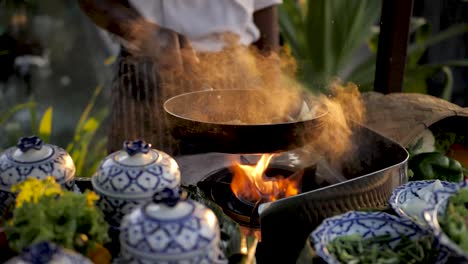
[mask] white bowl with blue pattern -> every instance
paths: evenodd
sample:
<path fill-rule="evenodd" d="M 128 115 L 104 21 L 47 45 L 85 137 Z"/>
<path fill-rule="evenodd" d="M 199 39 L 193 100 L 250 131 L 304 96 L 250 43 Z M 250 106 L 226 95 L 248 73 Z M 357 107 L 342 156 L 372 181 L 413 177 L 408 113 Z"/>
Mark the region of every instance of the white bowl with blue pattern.
<path fill-rule="evenodd" d="M 424 219 L 428 227 L 433 233 L 438 240 L 440 244 L 446 247 L 451 252 L 454 257 L 458 258 L 456 263 L 468 263 L 468 252 L 463 251 L 463 250 L 447 236 L 439 224 L 439 220 L 445 213 L 448 201 L 451 196 L 455 195 L 460 188 L 468 188 L 468 181 L 465 181 L 459 184 L 459 188 L 457 190 L 447 191 L 438 191 L 434 194 L 438 202 L 430 208 L 426 209 L 424 212 Z"/>
<path fill-rule="evenodd" d="M 431 188 L 431 186 L 438 185 L 440 184 L 443 189 L 440 191 L 452 192 L 458 190 L 460 184 L 452 182 L 433 180 L 425 180 L 421 181 L 415 181 L 409 182 L 398 187 L 393 191 L 389 199 L 389 203 L 392 208 L 399 216 L 410 219 L 419 225 L 424 227 L 426 225 L 423 214 L 424 210 L 433 206 L 437 202 L 433 192 L 427 193 L 428 197 L 421 197 L 420 191 L 424 189 Z M 417 201 L 421 203 L 420 209 L 412 213 L 407 211 L 408 205 L 414 204 Z"/>
<path fill-rule="evenodd" d="M 100 164 L 98 170 L 92 177 L 91 181 L 94 191 L 101 197 L 97 204 L 104 214 L 108 223 L 112 226 L 119 227 L 123 216 L 131 212 L 136 208 L 152 200 L 154 193 L 161 191 L 166 188 L 179 188 L 181 180 L 179 167 L 175 160 L 167 154 L 158 150 L 152 149 L 151 145 L 141 140 L 124 142 L 122 150 L 113 153 L 105 158 Z"/>
<path fill-rule="evenodd" d="M 310 237 L 315 249 L 317 255 L 330 264 L 338 264 L 340 263 L 334 256 L 330 254 L 327 248 L 328 244 L 338 237 L 358 234 L 365 238 L 369 238 L 384 235 L 389 235 L 395 238 L 392 246 L 398 244 L 402 235 L 412 239 L 416 239 L 428 235 L 428 232 L 412 222 L 411 220 L 395 216 L 382 212 L 362 212 L 353 211 L 333 217 L 325 219 L 320 226 L 313 231 Z M 440 251 L 436 264 L 441 264 L 446 262 L 448 255 L 445 251 Z"/>
<path fill-rule="evenodd" d="M 201 204 L 191 200 L 179 201 L 180 193 L 176 190 L 166 189 L 154 195 L 153 201 L 137 209 L 124 217 L 120 230 L 120 239 L 122 259 L 126 263 L 146 263 L 179 264 L 218 263 L 226 263 L 219 246 L 220 238 L 220 229 L 218 221 L 213 211 Z"/>
<path fill-rule="evenodd" d="M 69 190 L 73 190 L 75 173 L 75 165 L 70 155 L 63 149 L 57 146 L 49 144 L 44 144 L 42 140 L 34 135 L 30 137 L 24 137 L 19 139 L 17 146 L 9 148 L 0 155 L 0 218 L 4 210 L 15 200 L 15 196 L 11 191 L 11 187 L 16 184 L 23 182 L 30 177 L 34 177 L 40 179 L 44 179 L 48 176 L 54 177 L 57 183 L 61 184 L 65 188 Z"/>

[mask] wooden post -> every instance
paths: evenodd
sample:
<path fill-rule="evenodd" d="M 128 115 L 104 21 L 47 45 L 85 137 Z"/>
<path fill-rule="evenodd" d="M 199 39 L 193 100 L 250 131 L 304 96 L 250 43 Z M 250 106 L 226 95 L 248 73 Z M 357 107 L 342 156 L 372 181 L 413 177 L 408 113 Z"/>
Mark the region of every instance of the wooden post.
<path fill-rule="evenodd" d="M 376 68 L 374 86 L 375 91 L 383 93 L 402 92 L 403 80 L 405 68 L 409 33 L 410 21 L 412 14 L 413 0 L 383 0 L 381 15 L 379 42 L 377 54 Z"/>

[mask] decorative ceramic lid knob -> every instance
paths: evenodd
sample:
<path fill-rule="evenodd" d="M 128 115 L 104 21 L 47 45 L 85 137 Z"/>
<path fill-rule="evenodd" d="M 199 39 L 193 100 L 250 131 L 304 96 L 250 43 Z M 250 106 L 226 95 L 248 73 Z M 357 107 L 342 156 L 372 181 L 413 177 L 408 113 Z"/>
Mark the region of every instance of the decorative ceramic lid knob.
<path fill-rule="evenodd" d="M 57 182 L 68 189 L 72 189 L 74 183 L 75 165 L 70 155 L 63 149 L 57 146 L 49 144 L 44 144 L 42 140 L 35 136 L 20 138 L 16 147 L 12 147 L 4 151 L 0 157 L 0 191 L 10 191 L 12 186 L 23 181 L 28 177 L 35 177 L 42 179 L 48 176 L 53 176 Z"/>
<path fill-rule="evenodd" d="M 147 154 L 151 149 L 151 144 L 149 144 L 144 141 L 140 140 L 135 140 L 137 141 L 125 141 L 123 145 L 123 149 L 127 152 L 128 155 L 133 156 L 140 153 L 145 154 Z"/>
<path fill-rule="evenodd" d="M 179 189 L 166 189 L 154 195 L 153 200 L 145 205 L 136 209 L 124 218 L 121 228 L 120 239 L 122 253 L 125 259 L 146 263 L 158 263 L 162 261 L 166 263 L 219 263 L 223 257 L 219 248 L 220 232 L 218 221 L 215 215 L 210 209 L 199 203 L 191 200 L 179 200 L 180 194 Z"/>
<path fill-rule="evenodd" d="M 138 206 L 143 204 L 151 200 L 154 193 L 159 192 L 166 188 L 174 189 L 180 186 L 180 170 L 175 160 L 166 153 L 151 148 L 151 145 L 141 140 L 134 141 L 124 141 L 122 150 L 113 153 L 104 159 L 92 179 L 92 184 L 95 191 L 99 194 L 101 198 L 98 204 L 105 214 L 109 223 L 114 226 L 120 226 L 120 222 L 123 216 L 131 211 Z"/>

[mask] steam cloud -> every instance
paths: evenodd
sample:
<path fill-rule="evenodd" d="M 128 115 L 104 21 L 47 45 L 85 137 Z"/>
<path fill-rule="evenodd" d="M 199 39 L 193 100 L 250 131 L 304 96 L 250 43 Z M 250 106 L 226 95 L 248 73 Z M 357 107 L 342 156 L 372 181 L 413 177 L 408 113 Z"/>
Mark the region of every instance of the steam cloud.
<path fill-rule="evenodd" d="M 352 135 L 352 128 L 353 122 L 361 123 L 365 121 L 365 109 L 357 86 L 351 83 L 344 84 L 338 80 L 334 80 L 328 87 L 329 95 L 313 93 L 296 80 L 295 75 L 297 67 L 294 59 L 289 53 L 283 51 L 278 54 L 265 55 L 255 49 L 232 45 L 225 48 L 222 52 L 198 54 L 200 62 L 184 68 L 184 71 L 165 71 L 162 75 L 164 82 L 164 93 L 169 97 L 186 92 L 211 89 L 215 90 L 226 89 L 257 89 L 260 96 L 244 97 L 241 105 L 213 103 L 209 106 L 205 103 L 193 102 L 181 116 L 208 122 L 236 122 L 252 124 L 258 124 L 284 122 L 292 122 L 302 118 L 312 118 L 316 110 L 312 104 L 304 113 L 304 102 L 312 102 L 326 106 L 328 113 L 325 119 L 325 125 L 318 136 L 310 140 L 305 147 L 311 158 L 326 160 L 327 170 L 335 172 L 335 181 L 346 180 L 343 176 L 338 173 L 341 160 L 344 155 L 349 155 L 353 148 Z M 209 111 L 201 110 L 210 107 Z M 193 105 L 201 105 L 199 109 Z"/>

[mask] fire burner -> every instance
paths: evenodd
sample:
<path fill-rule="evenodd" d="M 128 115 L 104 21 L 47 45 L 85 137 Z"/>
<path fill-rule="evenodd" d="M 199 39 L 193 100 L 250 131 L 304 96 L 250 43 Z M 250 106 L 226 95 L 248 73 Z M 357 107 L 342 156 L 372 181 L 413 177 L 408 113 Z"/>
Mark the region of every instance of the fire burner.
<path fill-rule="evenodd" d="M 233 177 L 233 169 L 231 165 L 230 167 L 225 167 L 213 172 L 197 184 L 200 189 L 204 192 L 207 197 L 217 203 L 222 208 L 225 213 L 242 226 L 254 229 L 259 229 L 260 225 L 258 211 L 258 207 L 261 203 L 268 202 L 264 197 L 255 202 L 236 197 L 231 188 L 231 184 Z M 314 182 L 307 179 L 313 179 L 310 175 L 315 175 L 315 166 L 311 166 L 300 171 L 296 169 L 283 165 L 272 165 L 266 169 L 265 174 L 266 177 L 273 177 L 277 175 L 281 175 L 286 178 L 301 173 L 307 174 L 308 176 L 303 178 L 302 182 L 300 183 L 302 191 L 310 190 L 317 187 Z"/>

